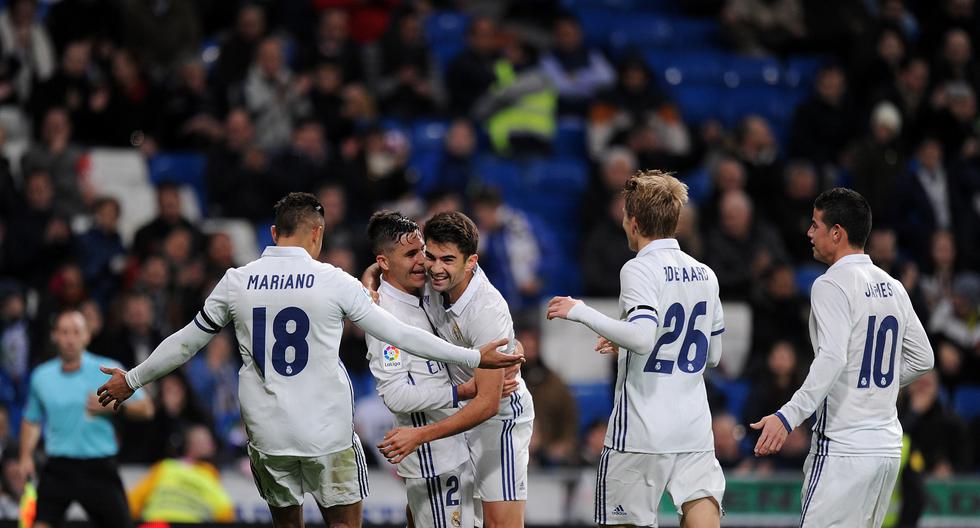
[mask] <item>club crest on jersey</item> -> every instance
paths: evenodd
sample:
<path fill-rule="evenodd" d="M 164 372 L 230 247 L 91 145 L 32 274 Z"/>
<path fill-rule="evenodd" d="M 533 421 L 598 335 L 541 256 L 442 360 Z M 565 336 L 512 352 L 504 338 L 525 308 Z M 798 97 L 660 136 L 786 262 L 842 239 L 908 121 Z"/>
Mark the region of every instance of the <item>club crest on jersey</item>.
<path fill-rule="evenodd" d="M 461 528 L 461 515 L 459 510 L 454 510 L 451 515 L 451 521 L 452 525 L 456 528 Z"/>
<path fill-rule="evenodd" d="M 398 348 L 391 345 L 385 345 L 383 352 L 383 368 L 386 370 L 398 369 L 402 367 L 401 352 Z"/>
<path fill-rule="evenodd" d="M 455 338 L 460 341 L 464 341 L 463 335 L 459 327 L 455 321 L 453 323 L 452 331 L 454 338 Z"/>

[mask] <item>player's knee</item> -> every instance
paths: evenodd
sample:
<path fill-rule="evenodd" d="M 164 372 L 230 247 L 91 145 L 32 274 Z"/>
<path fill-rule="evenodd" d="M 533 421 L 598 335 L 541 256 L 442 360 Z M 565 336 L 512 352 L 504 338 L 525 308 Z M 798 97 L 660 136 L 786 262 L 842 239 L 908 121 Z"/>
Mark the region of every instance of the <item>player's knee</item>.
<path fill-rule="evenodd" d="M 681 528 L 716 528 L 720 526 L 720 507 L 716 500 L 712 497 L 705 497 L 686 502 L 682 506 Z"/>

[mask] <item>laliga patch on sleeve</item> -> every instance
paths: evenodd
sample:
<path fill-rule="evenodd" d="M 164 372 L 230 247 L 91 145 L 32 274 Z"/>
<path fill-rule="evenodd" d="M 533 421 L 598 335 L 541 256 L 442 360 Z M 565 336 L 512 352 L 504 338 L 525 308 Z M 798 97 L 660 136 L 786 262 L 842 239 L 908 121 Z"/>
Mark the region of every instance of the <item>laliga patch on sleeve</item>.
<path fill-rule="evenodd" d="M 400 349 L 391 345 L 386 344 L 383 350 L 382 365 L 383 369 L 388 370 L 394 370 L 402 368 L 403 364 Z"/>

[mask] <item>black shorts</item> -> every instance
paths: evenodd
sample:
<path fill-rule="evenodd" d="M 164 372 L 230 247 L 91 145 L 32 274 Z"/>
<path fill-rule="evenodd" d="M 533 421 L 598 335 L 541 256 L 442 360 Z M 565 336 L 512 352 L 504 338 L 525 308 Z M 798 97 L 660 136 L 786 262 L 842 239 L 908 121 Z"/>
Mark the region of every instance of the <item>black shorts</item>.
<path fill-rule="evenodd" d="M 41 472 L 39 478 L 36 521 L 46 523 L 56 528 L 62 525 L 66 511 L 72 502 L 77 501 L 85 511 L 92 526 L 108 528 L 129 528 L 133 526 L 125 493 L 118 471 L 118 466 L 114 457 L 90 459 L 80 459 L 51 457 Z"/>

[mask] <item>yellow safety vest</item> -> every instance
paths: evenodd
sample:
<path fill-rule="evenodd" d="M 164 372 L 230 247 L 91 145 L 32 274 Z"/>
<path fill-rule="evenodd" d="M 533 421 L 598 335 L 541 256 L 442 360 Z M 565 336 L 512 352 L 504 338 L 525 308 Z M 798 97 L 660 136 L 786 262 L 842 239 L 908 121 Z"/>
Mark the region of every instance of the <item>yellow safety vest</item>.
<path fill-rule="evenodd" d="M 168 459 L 154 465 L 145 479 L 130 492 L 129 497 L 131 511 L 134 517 L 149 521 L 196 523 L 210 521 L 228 522 L 234 520 L 233 503 L 221 484 L 217 471 L 212 465 L 205 463 L 188 463 L 180 460 Z"/>
<path fill-rule="evenodd" d="M 498 153 L 505 153 L 509 151 L 510 145 L 509 138 L 513 132 L 528 132 L 546 138 L 552 138 L 556 130 L 556 122 L 557 92 L 551 88 L 534 93 L 528 94 L 520 98 L 511 106 L 497 112 L 487 120 L 487 129 L 491 142 Z M 504 60 L 496 62 L 495 69 L 497 80 L 493 88 L 499 90 L 505 88 L 515 82 L 517 75 L 512 65 Z"/>

